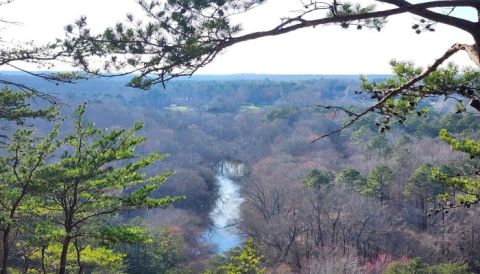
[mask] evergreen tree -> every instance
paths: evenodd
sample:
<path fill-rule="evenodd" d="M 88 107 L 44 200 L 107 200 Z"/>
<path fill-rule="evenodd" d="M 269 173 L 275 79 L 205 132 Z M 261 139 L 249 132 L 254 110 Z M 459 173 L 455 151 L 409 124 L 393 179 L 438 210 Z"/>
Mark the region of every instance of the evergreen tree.
<path fill-rule="evenodd" d="M 17 130 L 7 148 L 7 155 L 0 158 L 0 227 L 2 234 L 2 274 L 8 272 L 13 249 L 15 249 L 15 258 L 24 257 L 26 264 L 25 271 L 31 268 L 44 272 L 64 273 L 74 271 L 83 272 L 96 271 L 105 272 L 122 270 L 125 254 L 118 253 L 111 247 L 121 243 L 133 243 L 149 241 L 148 233 L 140 227 L 118 225 L 111 218 L 124 211 L 142 208 L 165 207 L 184 197 L 174 197 L 150 198 L 150 194 L 164 184 L 173 171 L 167 171 L 158 175 L 149 176 L 142 170 L 154 163 L 165 159 L 167 155 L 154 152 L 145 157 L 135 154 L 135 148 L 144 142 L 144 138 L 136 134 L 143 126 L 138 122 L 129 130 L 122 129 L 109 131 L 94 128 L 93 124 L 85 120 L 85 105 L 81 105 L 76 112 L 75 132 L 62 139 L 57 138 L 58 124 L 46 137 L 34 137 L 34 129 Z M 15 242 L 10 241 L 15 232 Z"/>
<path fill-rule="evenodd" d="M 306 176 L 302 181 L 302 185 L 307 188 L 314 189 L 319 189 L 329 187 L 332 182 L 333 182 L 334 176 L 333 174 L 327 171 L 323 170 L 312 169 Z"/>
<path fill-rule="evenodd" d="M 183 238 L 177 232 L 165 228 L 161 228 L 153 234 L 151 238 L 148 242 L 126 245 L 128 265 L 128 273 L 142 273 L 146 274 L 165 273 L 180 273 L 180 271 L 176 271 L 177 267 L 188 264 L 187 258 L 185 258 L 184 249 L 185 244 Z"/>
<path fill-rule="evenodd" d="M 382 203 L 386 200 L 388 200 L 388 189 L 393 181 L 393 171 L 389 167 L 385 166 L 377 166 L 369 172 L 366 179 L 366 183 L 365 187 L 362 192 L 366 195 L 373 197 L 377 199 Z"/>
<path fill-rule="evenodd" d="M 11 241 L 12 235 L 23 233 L 22 228 L 22 222 L 29 221 L 36 212 L 38 212 L 39 202 L 37 192 L 45 193 L 42 190 L 43 185 L 40 176 L 43 169 L 46 168 L 46 161 L 58 147 L 58 143 L 55 138 L 58 131 L 58 126 L 55 126 L 51 133 L 42 138 L 34 137 L 34 130 L 29 129 L 21 130 L 17 130 L 14 134 L 11 142 L 7 147 L 7 155 L 4 157 L 0 157 L 0 230 L 2 233 L 2 245 L 1 258 L 2 274 L 7 273 L 7 268 L 12 255 L 12 249 L 18 248 L 15 243 Z"/>
<path fill-rule="evenodd" d="M 457 138 L 444 129 L 440 131 L 440 136 L 446 143 L 450 144 L 453 150 L 462 152 L 468 155 L 471 163 L 464 165 L 461 170 L 457 169 L 456 173 L 452 174 L 445 169 L 435 168 L 432 171 L 434 178 L 444 183 L 446 187 L 450 190 L 440 195 L 440 199 L 444 202 L 443 209 L 448 209 L 452 207 L 463 206 L 470 208 L 471 204 L 475 204 L 480 202 L 480 183 L 479 176 L 480 172 L 478 162 L 478 157 L 480 157 L 480 142 L 469 138 L 461 139 Z"/>
<path fill-rule="evenodd" d="M 140 170 L 156 162 L 165 159 L 167 155 L 153 152 L 144 158 L 134 154 L 135 148 L 145 140 L 135 134 L 143 127 L 139 122 L 129 130 L 113 130 L 109 132 L 94 128 L 93 124 L 85 120 L 85 106 L 80 106 L 77 111 L 77 118 L 75 124 L 75 132 L 64 139 L 62 143 L 63 153 L 60 160 L 47 166 L 43 171 L 42 176 L 47 196 L 45 208 L 52 210 L 45 217 L 51 217 L 53 222 L 62 224 L 63 236 L 60 243 L 51 243 L 59 246 L 57 272 L 63 274 L 73 267 L 85 271 L 85 263 L 82 257 L 84 252 L 110 252 L 104 247 L 93 247 L 92 239 L 102 239 L 102 235 L 94 232 L 102 230 L 102 226 L 107 225 L 109 217 L 114 216 L 122 211 L 140 208 L 166 207 L 182 197 L 149 198 L 149 194 L 162 185 L 174 171 L 168 171 L 158 175 L 149 177 Z M 69 260 L 69 255 L 72 251 L 77 257 L 75 261 Z M 116 233 L 128 233 L 132 231 L 118 229 Z"/>
<path fill-rule="evenodd" d="M 347 168 L 342 170 L 337 174 L 335 178 L 335 182 L 339 184 L 344 184 L 353 188 L 358 191 L 362 189 L 365 185 L 366 182 L 364 177 L 361 176 L 360 172 L 354 169 L 350 168 Z"/>
<path fill-rule="evenodd" d="M 383 135 L 379 135 L 377 134 L 370 139 L 366 145 L 366 150 L 370 152 L 373 152 L 377 154 L 382 157 L 386 157 L 390 154 L 391 154 L 392 150 L 388 141 Z"/>
<path fill-rule="evenodd" d="M 428 204 L 435 205 L 436 201 L 437 195 L 443 192 L 443 187 L 442 183 L 435 178 L 432 173 L 433 166 L 429 164 L 424 164 L 415 170 L 413 174 L 409 178 L 405 187 L 405 194 L 410 197 L 416 197 L 420 208 L 426 215 L 427 211 Z"/>
<path fill-rule="evenodd" d="M 246 242 L 243 247 L 234 248 L 228 252 L 226 257 L 220 257 L 214 258 L 218 261 L 211 264 L 215 265 L 210 269 L 206 271 L 206 274 L 258 274 L 265 273 L 265 270 L 261 266 L 263 258 L 258 252 L 255 247 L 253 239 L 249 238 Z"/>
<path fill-rule="evenodd" d="M 51 106 L 46 109 L 33 110 L 30 106 L 28 101 L 31 97 L 28 93 L 16 92 L 8 88 L 0 89 L 0 119 L 14 122 L 18 124 L 23 124 L 26 118 L 46 118 L 53 119 L 56 115 L 55 107 Z"/>
<path fill-rule="evenodd" d="M 417 33 L 434 31 L 436 23 L 442 23 L 470 34 L 475 41 L 474 45 L 460 44 L 453 46 L 431 67 L 418 75 L 406 75 L 406 80 L 400 85 L 393 85 L 372 94 L 379 98 L 378 102 L 359 114 L 351 112 L 353 120 L 348 126 L 373 110 L 380 110 L 389 99 L 409 92 L 411 88 L 437 69 L 440 65 L 457 52 L 466 51 L 474 62 L 480 67 L 479 43 L 480 39 L 480 23 L 457 17 L 453 14 L 431 9 L 465 7 L 476 11 L 480 11 L 480 4 L 476 0 L 428 1 L 420 3 L 404 0 L 386 0 L 364 1 L 360 4 L 353 4 L 348 1 L 333 0 L 320 2 L 312 1 L 299 7 L 302 11 L 297 14 L 283 16 L 281 22 L 273 28 L 244 34 L 240 33 L 241 25 L 232 22 L 231 15 L 244 12 L 263 4 L 265 0 L 183 1 L 170 1 L 164 2 L 143 0 L 138 1 L 146 16 L 141 24 L 135 24 L 140 19 L 129 13 L 125 22 L 106 29 L 103 33 L 95 35 L 88 27 L 86 17 L 82 18 L 67 28 L 69 36 L 64 45 L 74 58 L 76 64 L 84 70 L 100 75 L 121 69 L 122 75 L 126 72 L 140 72 L 129 81 L 131 86 L 149 89 L 153 84 L 162 83 L 176 77 L 192 74 L 215 59 L 220 52 L 234 45 L 248 41 L 265 37 L 281 35 L 307 28 L 331 24 L 335 24 L 345 29 L 354 26 L 359 30 L 370 29 L 381 31 L 386 23 L 386 17 L 409 13 L 421 17 L 419 23 L 409 26 Z M 379 9 L 376 4 L 390 4 Z M 442 95 L 449 90 L 444 90 L 434 95 Z M 93 62 L 99 58 L 104 62 Z"/>

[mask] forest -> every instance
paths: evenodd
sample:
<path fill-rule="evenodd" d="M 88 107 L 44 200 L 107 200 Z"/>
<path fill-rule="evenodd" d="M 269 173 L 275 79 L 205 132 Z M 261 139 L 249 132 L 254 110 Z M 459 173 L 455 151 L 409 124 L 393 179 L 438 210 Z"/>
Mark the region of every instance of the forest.
<path fill-rule="evenodd" d="M 66 8 L 64 1 L 29 1 L 0 0 L 0 274 L 90 273 L 319 274 L 457 274 L 480 273 L 480 140 L 480 2 L 476 0 L 364 0 L 294 1 L 238 0 L 137 0 L 133 3 L 86 0 Z M 116 18 L 122 9 L 126 10 L 123 18 Z M 54 31 L 53 24 L 65 24 Z M 387 63 L 384 52 L 392 55 Z"/>
<path fill-rule="evenodd" d="M 72 246 L 67 249 L 65 263 L 67 273 L 78 271 L 90 273 L 425 273 L 476 273 L 480 268 L 478 257 L 479 231 L 476 201 L 463 200 L 461 208 L 452 203 L 450 208 L 439 207 L 447 194 L 460 195 L 462 191 L 444 183 L 434 171 L 455 175 L 468 173 L 478 160 L 463 153 L 452 151 L 451 146 L 438 137 L 443 128 L 460 137 L 477 137 L 480 123 L 475 116 L 456 112 L 455 103 L 433 99 L 424 103 L 425 110 L 381 134 L 374 115 L 366 116 L 351 128 L 313 143 L 320 133 L 332 131 L 340 125 L 346 115 L 341 111 L 324 106 L 332 103 L 354 109 L 370 102 L 370 97 L 362 98 L 354 93 L 360 88 L 359 76 L 310 76 L 283 78 L 279 76 L 259 75 L 244 78 L 216 76 L 174 80 L 166 87 L 144 92 L 125 87 L 123 79 L 104 79 L 81 82 L 75 85 L 46 86 L 62 105 L 60 114 L 51 120 L 25 119 L 26 129 L 14 131 L 14 123 L 4 123 L 7 132 L 12 132 L 2 153 L 7 165 L 20 174 L 16 177 L 8 168 L 2 171 L 2 180 L 12 180 L 16 187 L 2 197 L 2 205 L 12 209 L 22 188 L 28 193 L 14 213 L 9 261 L 12 272 L 47 273 L 56 272 L 66 234 L 61 225 L 69 214 L 62 205 L 75 200 L 76 194 L 67 187 L 68 178 L 79 178 L 78 210 L 73 218 L 82 222 L 72 226 Z M 240 240 L 222 251 L 208 235 L 215 223 L 214 207 L 223 197 L 220 193 L 218 164 L 223 162 L 243 164 L 246 171 L 234 178 L 241 204 L 228 224 Z M 43 85 L 35 77 L 7 72 L 6 78 L 19 83 Z M 17 147 L 29 140 L 33 142 L 19 156 Z M 79 155 L 81 139 L 85 141 L 85 157 Z M 369 76 L 370 81 L 384 81 L 387 76 Z M 155 183 L 153 188 L 143 184 L 144 179 Z M 90 171 L 83 175 L 79 165 Z M 35 159 L 43 159 L 34 169 Z M 128 199 L 128 206 L 117 206 Z"/>

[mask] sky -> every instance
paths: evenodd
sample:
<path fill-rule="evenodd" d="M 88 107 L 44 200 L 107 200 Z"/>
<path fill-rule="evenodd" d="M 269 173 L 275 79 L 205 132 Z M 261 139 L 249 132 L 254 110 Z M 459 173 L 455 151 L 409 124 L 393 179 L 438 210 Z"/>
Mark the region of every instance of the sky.
<path fill-rule="evenodd" d="M 386 27 L 380 32 L 369 30 L 344 30 L 337 26 L 310 28 L 275 37 L 264 38 L 235 45 L 221 53 L 216 60 L 198 72 L 200 74 L 227 74 L 246 73 L 269 74 L 383 74 L 390 73 L 389 61 L 392 59 L 413 61 L 422 66 L 428 66 L 454 43 L 474 43 L 469 35 L 459 30 L 445 26 L 439 25 L 436 32 L 418 35 L 410 28 L 417 18 L 409 14 L 390 18 Z M 0 18 L 21 23 L 15 26 L 7 25 L 0 33 L 4 41 L 47 41 L 63 37 L 64 26 L 83 15 L 87 16 L 89 24 L 98 30 L 124 19 L 127 12 L 141 16 L 141 12 L 134 0 L 15 0 L 13 3 L 0 8 Z M 269 29 L 279 23 L 282 16 L 290 15 L 301 6 L 299 0 L 268 0 L 267 3 L 253 10 L 235 17 L 234 21 L 242 24 L 245 32 L 264 30 Z M 465 53 L 459 53 L 451 60 L 462 66 L 472 65 Z M 457 12 L 458 16 L 470 18 L 474 16 L 468 9 Z"/>

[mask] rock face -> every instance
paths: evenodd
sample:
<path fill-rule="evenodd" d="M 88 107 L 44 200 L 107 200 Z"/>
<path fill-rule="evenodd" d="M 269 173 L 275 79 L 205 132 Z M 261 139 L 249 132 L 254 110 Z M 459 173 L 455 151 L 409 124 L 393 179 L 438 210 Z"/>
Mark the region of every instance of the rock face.
<path fill-rule="evenodd" d="M 222 161 L 218 163 L 217 163 L 215 167 L 215 169 L 216 173 L 222 176 L 232 179 L 237 179 L 242 177 L 245 176 L 247 170 L 245 164 L 237 162 L 231 161 Z"/>

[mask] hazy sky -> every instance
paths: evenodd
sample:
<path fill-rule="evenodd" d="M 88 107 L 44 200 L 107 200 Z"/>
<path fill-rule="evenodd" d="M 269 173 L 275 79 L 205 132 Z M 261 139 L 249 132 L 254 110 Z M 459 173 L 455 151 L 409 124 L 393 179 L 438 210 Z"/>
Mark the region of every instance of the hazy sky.
<path fill-rule="evenodd" d="M 388 62 L 393 58 L 400 60 L 412 60 L 421 65 L 428 65 L 453 44 L 457 42 L 473 43 L 472 39 L 466 34 L 458 30 L 444 26 L 438 26 L 436 32 L 418 35 L 410 27 L 415 21 L 415 17 L 406 15 L 390 18 L 387 27 L 381 32 L 365 30 L 344 30 L 337 26 L 311 28 L 276 37 L 265 38 L 236 45 L 226 50 L 211 64 L 199 71 L 203 74 L 261 73 L 290 74 L 381 74 L 390 72 Z M 133 0 L 17 0 L 15 2 L 0 9 L 0 17 L 7 20 L 22 22 L 20 26 L 6 26 L 1 35 L 4 40 L 14 39 L 18 41 L 34 40 L 47 41 L 63 36 L 63 27 L 82 15 L 86 15 L 91 26 L 105 27 L 123 19 L 127 12 L 142 14 Z M 243 24 L 246 31 L 264 30 L 274 26 L 280 22 L 279 18 L 298 7 L 299 0 L 269 0 L 265 5 L 234 19 Z M 462 53 L 452 59 L 462 65 L 470 65 L 469 59 Z M 467 11 L 461 11 L 459 15 L 464 17 L 472 15 Z"/>

